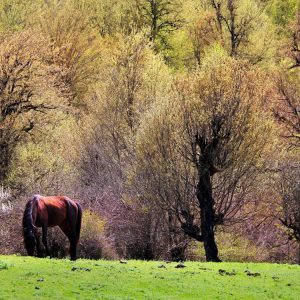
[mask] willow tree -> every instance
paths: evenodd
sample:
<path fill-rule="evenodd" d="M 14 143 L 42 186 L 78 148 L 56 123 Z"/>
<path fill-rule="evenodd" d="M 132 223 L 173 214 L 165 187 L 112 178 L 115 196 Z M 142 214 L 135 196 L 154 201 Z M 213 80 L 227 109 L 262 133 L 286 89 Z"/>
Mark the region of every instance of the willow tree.
<path fill-rule="evenodd" d="M 254 184 L 261 167 L 263 157 L 271 138 L 272 124 L 268 119 L 263 105 L 266 98 L 266 86 L 261 85 L 264 80 L 263 75 L 257 70 L 242 61 L 238 61 L 216 51 L 207 58 L 201 69 L 176 81 L 172 97 L 168 97 L 162 102 L 155 104 L 141 125 L 137 139 L 138 161 L 138 169 L 140 173 L 144 173 L 145 186 L 150 197 L 158 199 L 167 207 L 171 198 L 174 197 L 172 205 L 177 208 L 178 219 L 184 232 L 193 238 L 204 243 L 205 252 L 207 261 L 219 261 L 217 246 L 215 240 L 215 230 L 216 226 L 225 222 L 240 210 L 244 203 L 245 195 Z"/>

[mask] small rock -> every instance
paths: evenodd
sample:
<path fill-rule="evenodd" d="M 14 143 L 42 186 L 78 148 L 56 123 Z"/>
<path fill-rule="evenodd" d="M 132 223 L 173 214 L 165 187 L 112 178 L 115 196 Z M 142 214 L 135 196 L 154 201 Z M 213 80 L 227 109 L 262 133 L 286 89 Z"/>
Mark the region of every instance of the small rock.
<path fill-rule="evenodd" d="M 185 268 L 186 266 L 181 263 L 177 265 L 176 264 L 175 268 Z"/>
<path fill-rule="evenodd" d="M 123 264 L 127 264 L 127 261 L 121 260 L 120 259 L 120 263 Z"/>
<path fill-rule="evenodd" d="M 218 271 L 220 275 L 223 275 L 221 276 L 225 275 L 226 271 L 227 270 L 219 269 Z"/>
<path fill-rule="evenodd" d="M 162 265 L 158 266 L 158 268 L 166 268 L 166 266 L 165 265 Z"/>
<path fill-rule="evenodd" d="M 223 276 L 224 275 L 231 276 L 235 276 L 236 274 L 236 273 L 233 269 L 233 272 L 229 272 L 225 270 L 221 269 L 219 269 L 219 274 Z"/>
<path fill-rule="evenodd" d="M 252 273 L 248 270 L 245 271 L 245 272 L 247 276 L 250 276 L 257 277 L 262 275 L 259 273 Z"/>
<path fill-rule="evenodd" d="M 86 271 L 90 272 L 92 270 L 89 268 L 78 267 L 74 267 L 70 270 L 74 271 L 79 270 Z"/>

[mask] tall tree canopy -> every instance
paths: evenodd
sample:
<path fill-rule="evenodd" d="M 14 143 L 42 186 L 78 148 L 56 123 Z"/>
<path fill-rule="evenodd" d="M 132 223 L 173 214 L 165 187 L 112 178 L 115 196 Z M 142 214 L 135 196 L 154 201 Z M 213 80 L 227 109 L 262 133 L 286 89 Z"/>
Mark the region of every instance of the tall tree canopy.
<path fill-rule="evenodd" d="M 175 210 L 185 232 L 200 241 L 204 241 L 207 261 L 219 261 L 218 252 L 214 237 L 215 226 L 223 222 L 237 213 L 245 200 L 243 192 L 253 186 L 257 174 L 261 166 L 263 156 L 267 146 L 271 141 L 272 122 L 268 121 L 264 107 L 268 88 L 261 85 L 263 76 L 260 71 L 243 62 L 232 59 L 223 54 L 215 53 L 207 58 L 200 69 L 193 74 L 184 77 L 176 82 L 172 96 L 161 103 L 156 103 L 151 112 L 145 119 L 138 135 L 139 163 L 142 172 L 146 172 L 145 181 L 149 180 L 148 192 L 151 192 L 167 206 L 170 200 L 173 203 L 171 207 Z M 197 219 L 200 219 L 200 226 L 194 223 L 195 217 L 192 210 L 197 202 Z M 152 186 L 154 179 L 152 177 L 163 178 L 162 184 Z M 169 188 L 169 181 L 175 189 Z"/>

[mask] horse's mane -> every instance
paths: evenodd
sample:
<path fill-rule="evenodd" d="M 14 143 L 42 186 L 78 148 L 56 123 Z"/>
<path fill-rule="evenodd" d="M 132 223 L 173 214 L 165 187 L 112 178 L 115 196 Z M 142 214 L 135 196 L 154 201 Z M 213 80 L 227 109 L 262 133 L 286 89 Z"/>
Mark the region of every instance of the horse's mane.
<path fill-rule="evenodd" d="M 33 205 L 38 199 L 39 195 L 34 195 L 34 196 L 30 198 L 26 204 L 25 209 L 23 216 L 23 223 L 22 221 L 23 228 L 23 232 L 24 238 L 31 236 L 33 236 L 33 230 L 34 228 L 32 216 L 32 211 Z"/>

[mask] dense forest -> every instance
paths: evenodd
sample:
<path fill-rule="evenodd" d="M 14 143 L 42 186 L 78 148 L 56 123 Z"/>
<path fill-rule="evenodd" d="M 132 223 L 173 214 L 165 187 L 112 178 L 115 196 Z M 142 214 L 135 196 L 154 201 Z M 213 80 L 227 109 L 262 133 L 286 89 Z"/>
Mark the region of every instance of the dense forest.
<path fill-rule="evenodd" d="M 34 194 L 51 195 L 66 195 L 82 204 L 84 215 L 79 255 L 88 258 L 125 258 L 178 260 L 191 259 L 246 261 L 300 262 L 300 76 L 300 9 L 296 0 L 19 0 L 0 0 L 0 253 L 24 253 L 21 230 L 21 216 L 26 199 Z M 51 230 L 53 256 L 65 256 L 63 237 Z"/>

